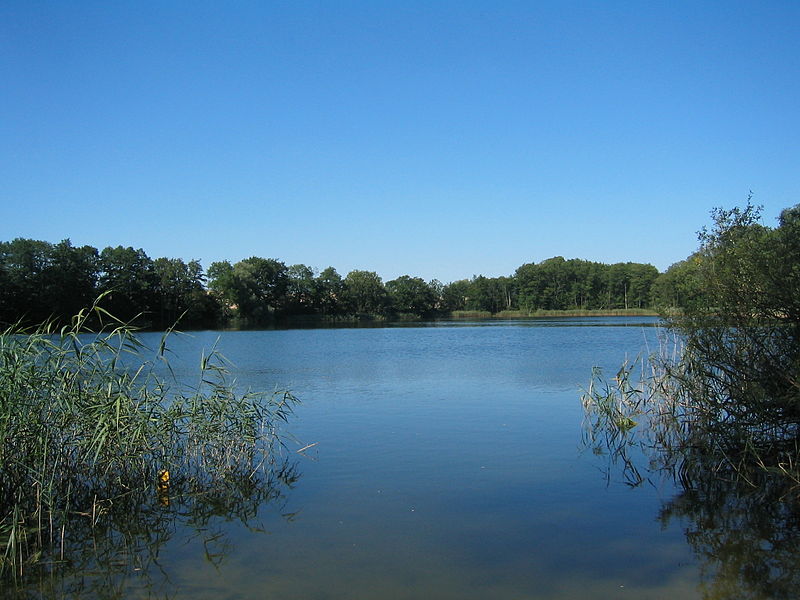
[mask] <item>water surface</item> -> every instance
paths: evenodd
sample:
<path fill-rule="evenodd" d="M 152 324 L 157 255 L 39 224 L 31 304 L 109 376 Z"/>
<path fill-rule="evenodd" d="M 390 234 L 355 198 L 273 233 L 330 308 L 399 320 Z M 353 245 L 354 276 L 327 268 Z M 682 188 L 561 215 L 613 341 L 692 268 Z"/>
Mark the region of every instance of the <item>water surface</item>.
<path fill-rule="evenodd" d="M 279 508 L 265 509 L 259 519 L 267 533 L 253 533 L 239 524 L 229 524 L 223 564 L 211 568 L 200 543 L 169 547 L 159 560 L 169 575 L 171 593 L 186 597 L 401 598 L 523 598 L 618 597 L 620 590 L 655 599 L 667 594 L 696 595 L 697 569 L 678 522 L 664 528 L 657 520 L 659 508 L 675 491 L 667 484 L 647 485 L 634 489 L 608 481 L 603 472 L 604 461 L 582 451 L 580 387 L 587 385 L 593 365 L 616 370 L 623 361 L 656 349 L 657 340 L 652 318 L 613 318 L 439 323 L 401 327 L 223 332 L 200 332 L 172 340 L 172 367 L 182 377 L 196 369 L 190 357 L 215 344 L 235 366 L 234 373 L 242 386 L 256 388 L 289 387 L 302 401 L 289 428 L 298 441 L 289 450 L 317 443 L 297 460 L 301 477 Z"/>
<path fill-rule="evenodd" d="M 621 474 L 606 470 L 607 460 L 582 448 L 580 393 L 597 365 L 614 374 L 624 361 L 655 351 L 659 344 L 655 318 L 628 318 L 432 323 L 400 327 L 201 332 L 171 338 L 171 365 L 178 379 L 196 379 L 200 353 L 215 346 L 233 363 L 232 372 L 242 389 L 290 388 L 302 401 L 287 429 L 297 441 L 288 441 L 284 456 L 295 465 L 299 480 L 243 520 L 222 514 L 199 526 L 177 525 L 152 561 L 134 573 L 118 573 L 111 579 L 125 597 L 216 598 L 422 598 L 445 599 L 486 598 L 703 598 L 701 564 L 686 539 L 682 517 L 659 519 L 660 511 L 677 494 L 672 482 L 653 480 L 633 488 L 624 484 Z M 144 342 L 157 348 L 159 334 L 143 334 Z M 295 451 L 308 444 L 316 444 L 300 455 Z"/>

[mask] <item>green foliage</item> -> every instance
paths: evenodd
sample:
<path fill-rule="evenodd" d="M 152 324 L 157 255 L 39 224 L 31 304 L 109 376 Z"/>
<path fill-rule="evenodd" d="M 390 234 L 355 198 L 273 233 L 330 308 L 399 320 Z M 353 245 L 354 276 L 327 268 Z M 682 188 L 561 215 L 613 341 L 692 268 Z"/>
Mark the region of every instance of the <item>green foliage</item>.
<path fill-rule="evenodd" d="M 518 291 L 518 307 L 531 313 L 538 310 L 600 309 L 604 310 L 638 308 L 645 308 L 651 305 L 651 289 L 658 276 L 658 271 L 653 265 L 627 262 L 610 265 L 576 259 L 566 260 L 562 257 L 554 257 L 536 264 L 526 264 L 518 268 L 515 275 Z"/>
<path fill-rule="evenodd" d="M 685 469 L 715 460 L 719 471 L 756 482 L 759 470 L 778 473 L 800 485 L 800 301 L 797 294 L 800 289 L 800 212 L 797 207 L 784 211 L 775 230 L 759 224 L 759 209 L 749 204 L 743 209 L 713 211 L 714 226 L 701 232 L 701 247 L 688 264 L 677 268 L 691 271 L 691 292 L 680 313 L 672 315 L 666 322 L 681 341 L 680 351 L 669 357 L 657 357 L 650 362 L 650 375 L 635 386 L 629 384 L 629 372 L 623 379 L 626 385 L 600 395 L 591 391 L 584 400 L 598 430 L 609 431 L 615 424 L 604 417 L 602 407 L 609 404 L 608 398 L 627 407 L 633 421 L 645 416 L 655 437 L 640 446 L 659 456 L 662 464 Z"/>
<path fill-rule="evenodd" d="M 34 324 L 50 320 L 65 325 L 82 307 L 91 305 L 95 298 L 102 295 L 104 308 L 126 320 L 166 329 L 182 316 L 184 325 L 215 323 L 218 317 L 216 303 L 205 294 L 203 272 L 199 261 L 184 262 L 179 259 L 160 258 L 153 262 L 142 249 L 107 247 L 101 253 L 91 246 L 74 247 L 68 239 L 57 244 L 17 238 L 11 242 L 0 242 L 0 323 L 17 323 Z"/>
<path fill-rule="evenodd" d="M 283 262 L 272 259 L 267 259 L 259 257 L 250 257 L 235 264 L 233 270 L 236 283 L 237 301 L 239 308 L 240 315 L 255 322 L 263 322 L 281 305 L 287 289 L 288 281 L 287 269 Z"/>
<path fill-rule="evenodd" d="M 685 385 L 691 388 L 693 397 L 713 413 L 715 419 L 734 425 L 758 442 L 796 436 L 800 415 L 800 302 L 796 293 L 800 288 L 800 246 L 797 241 L 797 223 L 794 210 L 786 211 L 778 227 L 773 230 L 758 223 L 759 209 L 749 204 L 743 209 L 713 211 L 714 227 L 702 232 L 697 271 L 702 300 L 686 306 L 682 313 L 671 318 L 669 324 L 684 336 L 686 347 L 683 363 L 690 376 L 685 377 Z"/>
<path fill-rule="evenodd" d="M 470 281 L 465 279 L 452 282 L 444 286 L 442 293 L 441 306 L 444 311 L 448 312 L 461 311 L 466 309 L 468 300 L 470 295 Z"/>
<path fill-rule="evenodd" d="M 662 523 L 678 518 L 689 543 L 704 564 L 704 593 L 713 598 L 793 598 L 797 595 L 800 524 L 800 205 L 783 211 L 777 229 L 759 223 L 760 209 L 749 203 L 743 208 L 713 211 L 713 226 L 700 232 L 700 250 L 662 275 L 654 288 L 662 305 L 678 304 L 682 310 L 671 315 L 667 322 L 675 336 L 673 345 L 662 345 L 660 353 L 643 362 L 640 374 L 625 364 L 611 383 L 596 372 L 583 400 L 586 417 L 585 440 L 594 453 L 608 456 L 609 472 L 620 469 L 627 484 L 636 486 L 658 475 L 675 481 L 679 491 L 661 510 Z"/>
<path fill-rule="evenodd" d="M 334 267 L 328 267 L 321 272 L 315 280 L 317 296 L 315 304 L 323 315 L 330 316 L 334 316 L 342 313 L 344 309 L 345 295 L 345 285 L 343 280 Z"/>
<path fill-rule="evenodd" d="M 228 311 L 249 324 L 263 324 L 269 322 L 284 305 L 289 284 L 288 269 L 284 263 L 277 260 L 258 257 L 251 257 L 238 262 L 232 266 L 226 261 L 212 263 L 209 269 L 209 287 Z"/>
<path fill-rule="evenodd" d="M 73 315 L 78 313 L 80 309 L 91 304 L 98 293 L 97 287 L 99 275 L 99 255 L 96 249 L 90 246 L 74 247 L 68 238 L 53 246 L 50 252 L 49 266 L 45 274 L 45 289 L 43 295 L 44 302 L 55 315 Z"/>
<path fill-rule="evenodd" d="M 0 243 L 0 320 L 7 322 L 21 320 L 29 322 L 40 322 L 51 316 L 72 315 L 83 306 L 90 304 L 97 293 L 96 289 L 99 269 L 97 250 L 88 246 L 76 248 L 67 239 L 55 245 L 40 241 L 18 238 L 10 242 Z"/>
<path fill-rule="evenodd" d="M 375 272 L 353 270 L 344 280 L 332 266 L 317 274 L 314 268 L 299 263 L 288 268 L 282 261 L 254 256 L 234 263 L 223 261 L 212 262 L 205 277 L 199 262 L 164 257 L 153 260 L 143 250 L 130 247 L 108 247 L 99 253 L 93 247 L 73 248 L 68 239 L 56 246 L 39 241 L 18 239 L 8 243 L 0 243 L 0 322 L 10 323 L 21 319 L 30 325 L 51 317 L 66 323 L 72 313 L 102 292 L 107 310 L 149 328 L 167 328 L 178 318 L 184 327 L 216 326 L 229 321 L 246 326 L 272 325 L 287 315 L 319 315 L 330 318 L 398 314 L 431 317 L 467 310 L 494 314 L 514 312 L 528 316 L 546 310 L 606 310 L 644 308 L 651 306 L 651 289 L 659 273 L 650 265 L 627 263 L 609 265 L 559 257 L 521 266 L 513 276 L 489 277 L 479 275 L 445 285 L 435 280 L 429 283 L 407 274 L 385 284 Z M 676 297 L 664 278 L 659 297 Z"/>
<path fill-rule="evenodd" d="M 344 286 L 344 303 L 349 313 L 372 314 L 382 314 L 387 307 L 388 298 L 386 290 L 380 276 L 374 272 L 358 270 L 352 270 L 345 278 L 343 282 Z"/>
<path fill-rule="evenodd" d="M 699 278 L 698 268 L 702 260 L 698 254 L 694 254 L 686 259 L 672 265 L 654 281 L 652 288 L 653 304 L 665 313 L 670 309 L 691 306 L 703 301 L 701 282 Z"/>
<path fill-rule="evenodd" d="M 466 304 L 466 309 L 476 311 L 487 311 L 493 314 L 511 308 L 514 294 L 514 281 L 509 277 L 488 278 L 481 276 L 475 276 L 470 282 Z"/>
<path fill-rule="evenodd" d="M 230 485 L 260 485 L 275 457 L 279 426 L 290 416 L 295 399 L 287 391 L 273 394 L 239 393 L 228 380 L 221 357 L 214 352 L 202 357 L 196 387 L 187 389 L 158 374 L 164 363 L 165 339 L 151 363 L 143 357 L 144 350 L 130 327 L 118 322 L 96 305 L 92 311 L 82 311 L 69 326 L 58 330 L 45 326 L 32 332 L 13 327 L 0 334 L 0 576 L 22 577 L 30 564 L 51 565 L 65 559 L 73 548 L 81 549 L 94 538 L 98 527 L 116 527 L 111 520 L 134 517 L 119 508 L 150 514 L 161 505 L 168 505 L 170 495 L 212 498 Z M 91 322 L 103 319 L 116 325 L 94 334 L 85 333 Z M 86 539 L 75 533 L 88 531 L 92 534 Z"/>
<path fill-rule="evenodd" d="M 319 298 L 318 283 L 313 269 L 303 264 L 299 264 L 288 267 L 287 272 L 287 285 L 285 306 L 285 310 L 290 314 L 311 314 L 319 310 Z"/>
<path fill-rule="evenodd" d="M 100 254 L 100 272 L 99 290 L 104 296 L 105 307 L 113 314 L 125 321 L 132 321 L 140 317 L 146 317 L 152 305 L 157 283 L 152 260 L 143 249 L 136 250 L 131 247 L 106 247 Z"/>
<path fill-rule="evenodd" d="M 237 289 L 232 264 L 228 261 L 218 261 L 211 263 L 207 273 L 208 279 L 208 288 L 220 304 L 224 315 L 229 318 L 236 307 Z"/>
<path fill-rule="evenodd" d="M 394 311 L 419 316 L 427 316 L 433 314 L 436 306 L 437 299 L 432 287 L 421 278 L 404 275 L 385 284 L 391 306 Z"/>
<path fill-rule="evenodd" d="M 154 319 L 165 327 L 180 320 L 183 326 L 199 325 L 216 321 L 216 303 L 205 293 L 204 282 L 205 278 L 199 261 L 193 260 L 187 263 L 180 259 L 157 258 L 153 263 L 153 270 L 155 277 L 155 298 L 158 304 L 153 307 Z"/>

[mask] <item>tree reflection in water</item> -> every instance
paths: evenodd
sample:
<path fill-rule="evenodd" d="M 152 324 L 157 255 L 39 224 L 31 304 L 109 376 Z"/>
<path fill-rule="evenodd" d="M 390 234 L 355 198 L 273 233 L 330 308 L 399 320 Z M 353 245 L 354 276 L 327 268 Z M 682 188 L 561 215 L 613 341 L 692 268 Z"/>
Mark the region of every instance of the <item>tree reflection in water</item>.
<path fill-rule="evenodd" d="M 596 455 L 606 458 L 604 470 L 608 481 L 621 477 L 624 483 L 632 487 L 669 480 L 677 485 L 678 493 L 661 507 L 659 520 L 665 527 L 676 519 L 683 526 L 687 541 L 700 561 L 701 593 L 707 599 L 796 599 L 800 585 L 800 490 L 791 461 L 798 455 L 797 441 L 787 430 L 755 431 L 704 420 L 697 404 L 691 402 L 691 393 L 678 380 L 661 374 L 633 384 L 633 369 L 625 366 L 609 384 L 597 372 L 587 393 L 583 397 L 586 419 L 584 426 L 584 445 Z"/>
<path fill-rule="evenodd" d="M 140 591 L 137 597 L 170 597 L 169 577 L 159 562 L 159 555 L 170 541 L 201 539 L 207 561 L 218 567 L 233 547 L 224 525 L 230 522 L 238 522 L 254 532 L 261 531 L 259 516 L 268 508 L 276 510 L 289 521 L 294 515 L 285 511 L 288 493 L 300 478 L 296 462 L 282 461 L 253 473 L 242 470 L 227 473 L 223 478 L 172 478 L 167 485 L 139 488 L 105 501 L 95 502 L 90 512 L 73 513 L 63 528 L 63 536 L 54 555 L 45 558 L 34 567 L 28 567 L 16 586 L 2 591 L 8 598 L 128 598 L 134 589 Z"/>
<path fill-rule="evenodd" d="M 712 470 L 713 465 L 699 465 L 692 475 L 681 478 L 681 492 L 661 508 L 660 520 L 665 526 L 675 517 L 685 524 L 686 539 L 701 562 L 704 597 L 711 599 L 785 599 L 796 598 L 800 587 L 800 509 L 794 492 L 783 477 L 763 471 L 754 486 L 735 478 L 723 478 Z"/>

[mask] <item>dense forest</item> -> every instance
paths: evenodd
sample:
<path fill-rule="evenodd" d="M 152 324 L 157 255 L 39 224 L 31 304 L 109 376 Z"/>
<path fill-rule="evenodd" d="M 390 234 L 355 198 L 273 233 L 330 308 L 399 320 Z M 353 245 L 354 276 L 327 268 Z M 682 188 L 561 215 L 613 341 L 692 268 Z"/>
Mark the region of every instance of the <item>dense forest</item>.
<path fill-rule="evenodd" d="M 73 246 L 69 239 L 56 243 L 20 238 L 0 243 L 0 323 L 39 323 L 49 319 L 63 323 L 99 298 L 102 307 L 115 317 L 147 327 L 166 328 L 178 322 L 184 328 L 236 325 L 252 326 L 265 325 L 285 317 L 301 315 L 336 319 L 362 315 L 424 317 L 446 316 L 458 311 L 478 311 L 494 314 L 509 310 L 528 315 L 541 310 L 594 310 L 683 308 L 698 300 L 703 291 L 697 276 L 700 257 L 694 254 L 660 274 L 653 265 L 628 262 L 609 264 L 559 257 L 521 265 L 512 275 L 500 277 L 475 276 L 445 284 L 408 275 L 384 282 L 376 272 L 355 269 L 343 277 L 332 266 L 319 271 L 302 264 L 288 266 L 280 260 L 253 256 L 234 263 L 220 261 L 211 263 L 206 272 L 198 260 L 185 261 L 179 258 L 150 258 L 143 249 L 118 246 L 99 250 L 91 246 Z"/>

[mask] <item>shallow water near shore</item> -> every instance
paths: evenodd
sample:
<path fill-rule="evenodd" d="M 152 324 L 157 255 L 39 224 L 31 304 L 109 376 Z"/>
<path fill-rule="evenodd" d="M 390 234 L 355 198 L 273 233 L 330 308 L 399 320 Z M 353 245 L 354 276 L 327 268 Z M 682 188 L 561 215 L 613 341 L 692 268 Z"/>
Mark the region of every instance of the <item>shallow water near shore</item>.
<path fill-rule="evenodd" d="M 276 492 L 244 512 L 178 520 L 146 561 L 121 565 L 114 573 L 77 572 L 70 585 L 75 597 L 103 597 L 105 588 L 115 589 L 125 597 L 218 598 L 619 598 L 704 597 L 714 557 L 699 557 L 683 531 L 693 525 L 679 514 L 663 519 L 663 510 L 678 493 L 672 482 L 652 479 L 636 487 L 624 484 L 622 475 L 582 445 L 581 387 L 588 385 L 594 365 L 613 375 L 623 362 L 657 351 L 660 331 L 655 318 L 621 318 L 431 323 L 398 327 L 209 332 L 175 335 L 169 339 L 171 369 L 180 381 L 195 378 L 200 354 L 214 346 L 232 362 L 231 372 L 241 389 L 289 388 L 301 401 L 288 425 L 284 457 L 294 476 L 276 485 Z M 156 348 L 161 334 L 144 333 L 141 339 Z"/>

